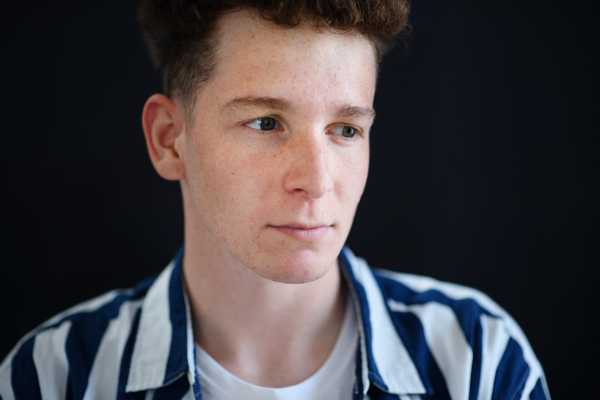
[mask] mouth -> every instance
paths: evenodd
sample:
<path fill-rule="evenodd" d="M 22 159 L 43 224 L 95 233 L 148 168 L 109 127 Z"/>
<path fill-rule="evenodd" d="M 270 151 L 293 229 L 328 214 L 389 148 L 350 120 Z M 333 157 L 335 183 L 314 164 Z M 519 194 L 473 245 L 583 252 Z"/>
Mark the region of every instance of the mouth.
<path fill-rule="evenodd" d="M 298 224 L 289 224 L 280 226 L 268 225 L 268 227 L 276 230 L 281 233 L 293 238 L 310 241 L 314 241 L 321 240 L 334 228 L 330 225 L 305 226 Z"/>

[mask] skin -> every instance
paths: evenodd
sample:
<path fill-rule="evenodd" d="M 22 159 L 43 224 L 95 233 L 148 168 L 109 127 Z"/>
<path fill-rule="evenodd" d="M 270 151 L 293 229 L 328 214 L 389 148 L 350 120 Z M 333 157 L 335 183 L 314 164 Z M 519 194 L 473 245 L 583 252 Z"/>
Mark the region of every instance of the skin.
<path fill-rule="evenodd" d="M 186 121 L 182 105 L 162 95 L 154 95 L 147 101 L 143 114 L 143 125 L 150 157 L 158 173 L 164 178 L 181 181 L 185 218 L 185 239 L 184 274 L 190 300 L 196 342 L 224 367 L 239 378 L 261 386 L 282 387 L 299 383 L 315 372 L 327 358 L 336 341 L 344 316 L 346 287 L 341 280 L 337 257 L 348 235 L 367 177 L 369 161 L 369 130 L 373 120 L 372 104 L 375 90 L 376 62 L 372 44 L 358 35 L 316 29 L 306 24 L 290 29 L 277 26 L 248 11 L 226 14 L 220 21 L 217 67 L 212 77 L 198 92 L 192 121 Z M 274 122 L 275 130 L 260 130 L 261 126 Z M 344 132 L 351 133 L 353 128 L 356 133 L 351 139 L 343 137 Z"/>

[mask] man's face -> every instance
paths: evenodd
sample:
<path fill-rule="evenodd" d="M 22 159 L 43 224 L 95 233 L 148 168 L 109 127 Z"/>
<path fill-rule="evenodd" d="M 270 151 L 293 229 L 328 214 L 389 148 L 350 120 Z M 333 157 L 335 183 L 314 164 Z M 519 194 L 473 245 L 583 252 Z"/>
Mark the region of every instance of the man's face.
<path fill-rule="evenodd" d="M 347 237 L 367 178 L 369 159 L 369 130 L 373 119 L 372 106 L 375 89 L 376 63 L 372 44 L 358 35 L 316 31 L 310 27 L 285 29 L 247 12 L 238 12 L 223 16 L 216 71 L 211 79 L 199 92 L 194 111 L 194 124 L 186 130 L 182 154 L 190 193 L 203 226 L 218 240 L 223 250 L 229 252 L 257 274 L 271 280 L 288 283 L 304 283 L 320 278 L 332 267 Z"/>

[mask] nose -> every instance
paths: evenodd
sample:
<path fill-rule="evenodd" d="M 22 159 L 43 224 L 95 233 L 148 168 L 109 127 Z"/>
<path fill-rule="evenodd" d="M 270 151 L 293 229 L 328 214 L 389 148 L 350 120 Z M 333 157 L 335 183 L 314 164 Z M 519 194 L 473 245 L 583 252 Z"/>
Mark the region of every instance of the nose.
<path fill-rule="evenodd" d="M 288 159 L 289 161 L 287 173 L 284 179 L 284 188 L 289 192 L 302 193 L 312 200 L 320 198 L 333 189 L 333 181 L 330 168 L 331 166 L 331 151 L 323 133 L 319 134 L 300 134 L 295 137 L 287 150 L 289 155 Z"/>

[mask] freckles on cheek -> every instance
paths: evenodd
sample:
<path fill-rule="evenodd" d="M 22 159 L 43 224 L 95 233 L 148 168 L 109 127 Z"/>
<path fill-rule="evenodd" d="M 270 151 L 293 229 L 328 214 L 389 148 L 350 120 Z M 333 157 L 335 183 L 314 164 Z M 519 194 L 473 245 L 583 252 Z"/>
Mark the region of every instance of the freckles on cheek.
<path fill-rule="evenodd" d="M 369 161 L 368 154 L 360 153 L 356 154 L 349 160 L 345 160 L 339 167 L 338 173 L 341 178 L 339 190 L 341 200 L 344 204 L 344 208 L 350 212 L 350 210 L 354 210 L 362 195 L 366 184 L 368 172 L 368 165 Z"/>
<path fill-rule="evenodd" d="M 260 175 L 260 164 L 251 156 L 243 154 L 238 154 L 234 151 L 225 150 L 213 158 L 212 162 L 216 167 L 213 168 L 213 172 L 214 178 L 218 180 L 216 184 L 220 182 L 224 185 L 234 188 L 239 191 L 243 191 L 253 187 L 251 183 L 257 179 Z"/>
<path fill-rule="evenodd" d="M 212 192 L 211 201 L 213 207 L 225 213 L 234 213 L 238 210 L 245 210 L 256 207 L 255 201 L 260 197 L 260 191 L 263 186 L 260 181 L 262 180 L 260 162 L 253 157 L 233 149 L 225 148 L 208 155 L 203 163 L 203 175 L 205 181 L 202 186 L 205 191 Z M 241 212 L 233 217 L 239 220 L 244 218 L 245 214 Z"/>

